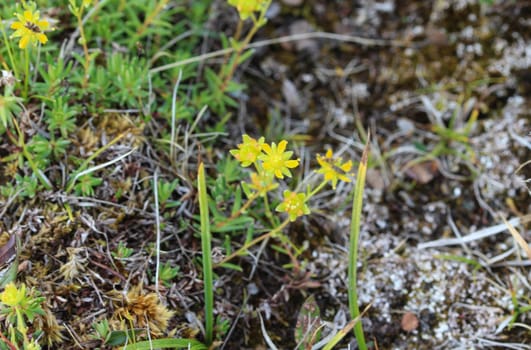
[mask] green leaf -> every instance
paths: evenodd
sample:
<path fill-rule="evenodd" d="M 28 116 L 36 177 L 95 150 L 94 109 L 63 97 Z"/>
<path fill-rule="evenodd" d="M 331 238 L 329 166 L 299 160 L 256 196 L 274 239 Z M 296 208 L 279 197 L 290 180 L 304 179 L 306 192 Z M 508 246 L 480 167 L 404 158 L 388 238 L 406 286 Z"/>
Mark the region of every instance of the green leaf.
<path fill-rule="evenodd" d="M 132 329 L 125 331 L 119 330 L 121 331 L 113 331 L 109 333 L 105 341 L 105 344 L 111 346 L 119 346 L 125 344 L 129 341 L 129 342 L 135 339 L 135 337 L 145 332 L 145 329 L 139 328 Z"/>
<path fill-rule="evenodd" d="M 241 207 L 242 203 L 242 198 L 241 187 L 237 187 L 235 192 L 234 195 L 234 202 L 233 207 L 231 213 L 231 215 L 233 215 L 239 211 Z"/>
<path fill-rule="evenodd" d="M 1 275 L 0 280 L 0 287 L 3 288 L 9 283 L 14 281 L 16 278 L 18 270 L 19 265 L 18 260 L 18 254 L 17 252 L 17 256 L 13 262 L 12 262 L 10 267 Z"/>
<path fill-rule="evenodd" d="M 254 49 L 250 49 L 246 51 L 238 58 L 237 63 L 238 61 L 238 65 L 240 65 L 247 60 L 254 54 L 255 50 Z"/>
<path fill-rule="evenodd" d="M 216 225 L 211 226 L 211 231 L 217 233 L 230 232 L 234 232 L 241 231 L 245 229 L 250 225 L 254 225 L 254 219 L 250 217 L 246 216 L 241 216 L 233 219 L 229 222 L 220 227 L 216 227 Z M 226 221 L 226 216 L 225 218 L 221 217 L 220 223 Z"/>
<path fill-rule="evenodd" d="M 159 339 L 148 341 L 143 341 L 128 345 L 123 348 L 125 350 L 145 350 L 170 348 L 171 349 L 179 349 L 202 350 L 206 350 L 209 348 L 202 343 L 196 340 L 192 339 L 178 339 L 167 338 L 163 339 Z"/>
<path fill-rule="evenodd" d="M 224 263 L 219 266 L 222 267 L 234 270 L 239 272 L 243 272 L 243 270 L 241 266 L 235 264 L 229 263 Z"/>
<path fill-rule="evenodd" d="M 200 216 L 201 230 L 201 239 L 203 259 L 202 258 L 203 268 L 204 292 L 205 316 L 205 338 L 208 345 L 212 344 L 214 319 L 213 313 L 214 305 L 213 274 L 210 221 L 208 207 L 208 199 L 204 167 L 203 163 L 199 163 L 198 173 L 197 188 L 199 195 Z"/>

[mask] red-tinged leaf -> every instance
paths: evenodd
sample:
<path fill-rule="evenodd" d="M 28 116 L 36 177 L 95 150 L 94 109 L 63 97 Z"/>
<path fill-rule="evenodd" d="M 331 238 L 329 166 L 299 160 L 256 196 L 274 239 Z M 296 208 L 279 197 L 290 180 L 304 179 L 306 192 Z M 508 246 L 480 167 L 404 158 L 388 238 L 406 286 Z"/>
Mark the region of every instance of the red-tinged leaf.
<path fill-rule="evenodd" d="M 321 327 L 320 310 L 313 295 L 312 295 L 306 299 L 306 300 L 300 309 L 295 329 L 295 339 L 298 345 L 299 343 L 298 350 L 311 350 L 313 344 L 319 341 L 321 335 L 320 332 Z"/>

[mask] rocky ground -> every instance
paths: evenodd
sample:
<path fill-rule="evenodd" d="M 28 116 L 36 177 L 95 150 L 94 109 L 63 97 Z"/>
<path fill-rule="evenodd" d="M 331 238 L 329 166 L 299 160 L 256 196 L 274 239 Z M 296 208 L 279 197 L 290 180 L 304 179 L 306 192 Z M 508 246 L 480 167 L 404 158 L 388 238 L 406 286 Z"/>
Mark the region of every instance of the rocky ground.
<path fill-rule="evenodd" d="M 529 303 L 530 282 L 529 259 L 507 231 L 499 228 L 481 238 L 460 243 L 427 245 L 441 238 L 460 237 L 503 223 L 501 217 L 516 218 L 530 212 L 529 185 L 524 182 L 531 174 L 529 166 L 519 167 L 530 159 L 529 70 L 531 61 L 529 21 L 530 6 L 521 2 L 496 2 L 488 4 L 475 1 L 334 1 L 326 2 L 308 1 L 296 6 L 290 1 L 273 4 L 269 26 L 258 40 L 314 32 L 303 40 L 257 48 L 257 53 L 240 78 L 251 86 L 242 104 L 239 130 L 257 134 L 265 130 L 263 115 L 268 114 L 287 132 L 312 136 L 304 149 L 303 159 L 329 145 L 342 150 L 344 156 L 358 160 L 363 146 L 358 135 L 370 129 L 373 134 L 372 148 L 373 166 L 369 169 L 361 244 L 359 293 L 362 306 L 372 304 L 364 323 L 367 336 L 381 349 L 411 349 L 530 348 L 529 313 L 520 315 L 517 326 L 509 327 L 508 321 L 514 313 L 513 294 L 524 304 Z M 289 283 L 269 287 L 270 298 L 260 294 L 248 300 L 258 310 L 271 310 L 265 327 L 279 348 L 290 348 L 284 341 L 290 334 L 278 331 L 293 322 L 304 295 L 315 294 L 324 318 L 340 328 L 346 321 L 346 275 L 350 186 L 344 185 L 337 192 L 322 196 L 314 205 L 323 211 L 294 230 L 302 242 L 306 240 L 310 248 L 307 270 L 320 287 L 309 290 L 286 289 Z M 466 135 L 461 141 L 440 131 L 439 127 Z M 518 225 L 520 232 L 529 243 L 529 224 Z M 336 40 L 321 37 L 320 31 L 344 35 Z M 402 323 L 412 315 L 414 320 L 412 329 Z M 281 290 L 284 306 L 277 305 Z"/>
<path fill-rule="evenodd" d="M 46 190 L 24 204 L 3 203 L 3 225 L 22 237 L 19 278 L 44 293 L 48 318 L 40 325 L 55 342 L 64 338 L 63 349 L 103 347 L 92 325 L 107 319 L 113 329 L 149 328 L 155 336 L 172 329 L 170 336 L 202 338 L 203 297 L 196 180 L 198 159 L 204 159 L 213 178 L 217 161 L 237 146 L 243 133 L 273 141 L 288 138 L 303 166 L 297 177 L 309 176 L 317 154 L 332 147 L 339 156 L 358 162 L 369 132 L 371 149 L 361 231 L 358 287 L 361 310 L 370 305 L 362 323 L 371 349 L 531 349 L 531 257 L 504 224 L 506 218 L 523 240 L 530 243 L 531 179 L 531 99 L 531 3 L 524 1 L 437 0 L 321 1 L 275 0 L 269 12 L 269 22 L 253 39 L 254 56 L 236 71 L 235 79 L 248 87 L 237 97 L 236 117 L 226 124 L 226 133 L 195 137 L 192 132 L 207 130 L 214 122 L 208 120 L 180 128 L 182 145 L 171 167 L 150 137 L 165 122 L 156 115 L 150 125 L 135 125 L 126 117 L 95 117 L 78 129 L 75 139 L 82 160 L 84 150 L 127 131 L 129 135 L 98 157 L 100 163 L 113 160 L 136 146 L 136 150 L 109 172 L 93 197 L 82 197 Z M 216 268 L 215 314 L 225 320 L 219 345 L 221 349 L 294 349 L 297 345 L 294 334 L 300 308 L 310 295 L 320 310 L 323 338 L 343 328 L 348 321 L 347 279 L 348 241 L 353 183 L 339 183 L 335 192 L 330 189 L 311 199 L 312 214 L 291 224 L 286 232 L 295 245 L 305 247 L 295 268 L 283 265 L 292 262 L 271 245 L 253 247 L 252 254 L 233 261 L 244 271 Z M 156 216 L 150 179 L 157 170 L 163 179 L 178 179 L 173 207 L 161 208 L 161 218 Z M 161 229 L 162 262 L 178 268 L 178 275 L 156 293 L 153 286 L 155 226 Z M 223 1 L 213 1 L 207 29 L 232 35 L 238 14 Z M 205 35 L 200 50 L 204 53 L 220 49 L 219 38 Z M 222 255 L 226 241 L 216 235 L 213 241 L 214 253 Z M 338 348 L 354 349 L 355 339 L 349 333 Z M 116 253 L 123 242 L 134 254 L 118 259 Z M 47 173 L 60 179 L 64 171 L 58 166 Z M 140 309 L 150 313 L 147 317 L 130 316 Z M 71 208 L 74 221 L 65 213 L 65 202 Z M 209 142 L 217 137 L 213 147 L 203 147 Z M 24 121 L 29 130 L 33 120 Z"/>

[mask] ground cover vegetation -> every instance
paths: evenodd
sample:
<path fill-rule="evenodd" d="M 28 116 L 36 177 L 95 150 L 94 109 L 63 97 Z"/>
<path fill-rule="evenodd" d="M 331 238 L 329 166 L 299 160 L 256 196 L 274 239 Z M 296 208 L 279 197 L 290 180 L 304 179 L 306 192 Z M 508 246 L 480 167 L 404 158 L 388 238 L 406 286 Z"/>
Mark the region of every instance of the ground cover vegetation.
<path fill-rule="evenodd" d="M 523 2 L 460 0 L 426 2 L 422 1 L 170 0 L 25 0 L 3 2 L 0 8 L 0 282 L 0 349 L 330 349 L 334 348 L 391 349 L 531 348 L 530 224 L 531 220 L 529 84 L 531 7 Z"/>

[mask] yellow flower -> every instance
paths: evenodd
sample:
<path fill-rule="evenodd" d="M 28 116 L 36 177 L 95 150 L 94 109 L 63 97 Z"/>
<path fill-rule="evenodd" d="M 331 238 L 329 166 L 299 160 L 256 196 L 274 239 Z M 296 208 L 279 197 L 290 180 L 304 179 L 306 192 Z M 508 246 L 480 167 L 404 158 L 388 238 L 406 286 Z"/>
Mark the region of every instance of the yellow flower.
<path fill-rule="evenodd" d="M 45 20 L 40 20 L 40 13 L 27 7 L 23 14 L 15 13 L 15 14 L 19 21 L 14 22 L 10 27 L 16 31 L 10 36 L 13 38 L 20 37 L 19 48 L 24 49 L 30 44 L 35 45 L 39 42 L 44 45 L 48 40 L 47 36 L 42 32 L 49 28 L 49 22 Z"/>
<path fill-rule="evenodd" d="M 290 221 L 294 221 L 298 217 L 304 215 L 309 215 L 310 211 L 309 207 L 305 204 L 306 200 L 306 196 L 304 193 L 300 193 L 292 192 L 287 190 L 283 192 L 284 199 L 282 203 L 277 206 L 276 210 L 280 212 L 286 212 L 289 216 Z"/>
<path fill-rule="evenodd" d="M 27 350 L 39 350 L 41 349 L 40 345 L 35 341 L 37 340 L 32 340 L 32 342 L 24 346 L 24 349 Z"/>
<path fill-rule="evenodd" d="M 324 157 L 318 154 L 317 157 L 317 161 L 321 167 L 317 172 L 323 174 L 325 181 L 331 181 L 333 189 L 335 189 L 339 179 L 345 182 L 351 182 L 350 178 L 347 176 L 349 171 L 352 169 L 352 161 L 350 161 L 343 163 L 341 158 L 334 158 L 333 153 L 331 149 L 329 149 Z"/>
<path fill-rule="evenodd" d="M 264 143 L 264 138 L 262 137 L 257 141 L 256 139 L 252 138 L 245 134 L 243 137 L 243 143 L 238 145 L 238 149 L 230 150 L 230 152 L 237 160 L 241 162 L 243 167 L 247 167 L 255 162 L 260 154 Z"/>
<path fill-rule="evenodd" d="M 238 11 L 242 20 L 245 20 L 253 14 L 253 12 L 262 10 L 262 9 L 266 4 L 268 0 L 228 0 L 229 5 L 235 7 Z"/>
<path fill-rule="evenodd" d="M 24 299 L 26 295 L 26 288 L 24 284 L 21 285 L 20 291 L 13 282 L 7 284 L 7 285 L 3 291 L 0 296 L 0 301 L 4 304 L 8 306 L 14 307 L 20 305 Z"/>
<path fill-rule="evenodd" d="M 282 140 L 277 146 L 274 142 L 271 145 L 265 144 L 262 146 L 262 150 L 266 153 L 259 156 L 257 158 L 263 161 L 263 167 L 264 171 L 274 174 L 278 178 L 282 179 L 285 176 L 291 177 L 291 172 L 290 174 L 289 168 L 296 168 L 299 164 L 299 160 L 290 160 L 291 156 L 294 155 L 292 151 L 285 152 L 287 144 L 287 140 Z"/>

